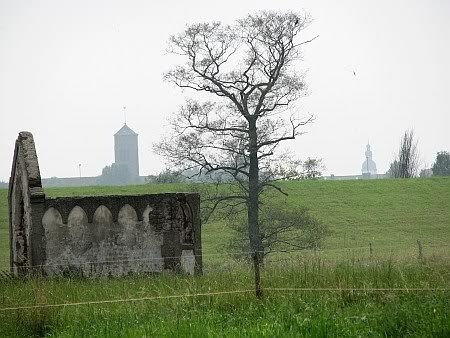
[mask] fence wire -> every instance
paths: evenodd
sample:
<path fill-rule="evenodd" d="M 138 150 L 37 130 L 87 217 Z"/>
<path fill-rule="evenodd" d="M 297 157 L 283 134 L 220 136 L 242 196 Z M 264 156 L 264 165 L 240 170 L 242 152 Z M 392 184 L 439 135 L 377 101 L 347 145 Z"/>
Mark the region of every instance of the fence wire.
<path fill-rule="evenodd" d="M 183 256 L 150 257 L 142 258 L 121 258 L 113 260 L 91 261 L 79 262 L 75 264 L 68 262 L 57 264 L 27 265 L 16 265 L 21 268 L 50 268 L 67 267 L 68 264 L 78 267 L 89 265 L 91 266 L 105 264 L 113 264 L 133 262 L 163 261 L 165 259 L 173 259 L 199 257 L 205 258 L 206 257 L 248 257 L 255 253 L 254 251 L 226 251 L 228 252 L 212 253 L 205 253 Z M 330 252 L 342 252 L 353 253 L 353 251 L 362 250 L 369 250 L 369 246 L 360 246 L 358 247 L 347 247 L 324 249 L 303 249 L 277 250 L 271 251 L 270 254 L 297 254 L 301 253 L 305 255 L 319 256 L 324 255 Z M 427 244 L 426 247 L 435 249 L 450 250 L 450 245 L 446 246 Z M 400 248 L 397 246 L 384 246 L 383 244 L 382 248 L 387 249 Z M 326 261 L 338 261 L 342 259 L 327 258 Z M 275 262 L 278 260 L 269 260 L 269 262 Z"/>
<path fill-rule="evenodd" d="M 65 307 L 89 305 L 95 305 L 121 303 L 137 302 L 161 300 L 198 297 L 213 296 L 236 294 L 254 293 L 255 289 L 244 289 L 242 290 L 232 290 L 198 293 L 180 294 L 176 295 L 156 296 L 133 298 L 103 300 L 76 302 L 72 302 L 53 304 L 42 304 L 0 308 L 0 312 L 22 310 L 48 308 Z M 445 292 L 450 290 L 449 288 L 264 288 L 263 291 L 282 292 Z"/>

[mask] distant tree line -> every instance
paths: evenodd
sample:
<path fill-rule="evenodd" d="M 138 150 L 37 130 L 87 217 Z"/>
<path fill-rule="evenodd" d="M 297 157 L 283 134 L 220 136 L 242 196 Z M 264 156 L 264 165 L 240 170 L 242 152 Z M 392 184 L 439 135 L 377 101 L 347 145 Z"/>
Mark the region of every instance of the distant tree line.
<path fill-rule="evenodd" d="M 450 153 L 447 151 L 441 151 L 437 153 L 437 154 L 435 162 L 432 167 L 432 171 L 434 176 L 450 176 Z"/>
<path fill-rule="evenodd" d="M 101 176 L 98 177 L 99 184 L 104 185 L 124 185 L 130 183 L 130 174 L 127 166 L 115 163 L 114 163 L 109 166 L 106 166 L 103 168 Z"/>
<path fill-rule="evenodd" d="M 160 173 L 155 175 L 148 175 L 146 178 L 146 183 L 155 183 L 159 184 L 170 183 L 182 183 L 186 181 L 186 178 L 181 171 L 177 170 L 172 170 L 168 168 L 167 168 Z"/>
<path fill-rule="evenodd" d="M 158 184 L 173 183 L 227 183 L 232 182 L 226 174 L 225 172 L 220 173 L 220 171 L 208 174 L 202 172 L 194 169 L 184 170 L 174 170 L 167 168 L 157 174 L 153 175 L 148 175 L 146 178 L 146 183 Z M 309 157 L 303 162 L 298 161 L 298 166 L 303 170 L 297 170 L 293 171 L 290 180 L 305 179 L 318 179 L 322 178 L 322 172 L 325 168 L 322 158 L 311 158 Z M 260 174 L 264 177 L 264 171 Z"/>

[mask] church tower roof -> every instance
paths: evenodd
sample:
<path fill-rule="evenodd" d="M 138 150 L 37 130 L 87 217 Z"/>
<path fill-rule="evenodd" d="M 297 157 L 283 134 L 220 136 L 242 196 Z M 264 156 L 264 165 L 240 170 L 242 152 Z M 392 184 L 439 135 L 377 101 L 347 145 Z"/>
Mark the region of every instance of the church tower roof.
<path fill-rule="evenodd" d="M 372 152 L 370 148 L 370 144 L 369 143 L 366 145 L 366 149 L 365 154 L 366 158 L 372 159 Z"/>
<path fill-rule="evenodd" d="M 115 133 L 114 136 L 123 136 L 138 135 L 137 133 L 133 131 L 130 127 L 128 127 L 126 123 L 125 123 L 120 130 Z"/>

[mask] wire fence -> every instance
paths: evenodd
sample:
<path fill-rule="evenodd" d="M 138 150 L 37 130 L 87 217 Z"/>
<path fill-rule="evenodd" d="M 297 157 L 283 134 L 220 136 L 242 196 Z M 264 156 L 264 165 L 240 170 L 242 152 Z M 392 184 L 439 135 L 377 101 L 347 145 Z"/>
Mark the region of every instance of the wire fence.
<path fill-rule="evenodd" d="M 45 304 L 29 305 L 10 307 L 4 307 L 0 308 L 0 312 L 22 310 L 49 308 L 65 307 L 91 305 L 111 304 L 137 302 L 174 299 L 200 297 L 206 297 L 237 294 L 254 293 L 255 289 L 246 289 L 242 290 L 230 290 L 210 292 L 179 294 L 175 295 L 155 296 L 134 298 L 116 299 L 102 300 L 75 302 L 71 302 L 52 304 Z M 263 288 L 267 292 L 349 292 L 431 292 L 445 292 L 450 291 L 450 288 L 318 288 L 270 288 Z"/>
<path fill-rule="evenodd" d="M 255 293 L 254 288 L 249 288 L 252 274 L 248 274 L 249 279 L 242 283 L 241 287 L 234 290 L 223 290 L 203 292 L 195 292 L 166 295 L 155 295 L 139 297 L 127 297 L 115 299 L 104 299 L 44 304 L 30 304 L 0 307 L 0 312 L 48 308 L 54 308 L 121 303 L 127 303 L 201 297 Z M 343 262 L 342 258 L 330 259 L 322 259 L 321 254 L 325 253 L 348 252 L 352 253 L 363 250 L 366 252 L 366 257 L 361 258 L 361 255 L 356 255 L 363 261 L 378 261 L 373 252 L 373 245 L 365 246 L 327 249 L 323 250 L 311 250 L 307 252 L 303 250 L 276 250 L 272 252 L 272 258 L 266 260 L 266 266 L 272 264 L 276 267 L 280 267 L 278 263 L 289 264 L 302 263 L 315 258 L 322 262 L 326 261 Z M 273 293 L 277 292 L 286 293 L 319 292 L 354 292 L 358 293 L 379 292 L 404 292 L 413 293 L 432 292 L 449 292 L 450 288 L 446 287 L 403 287 L 319 287 L 285 287 L 275 285 L 263 288 L 265 293 Z M 230 251 L 226 252 L 202 252 L 202 258 L 221 259 L 215 264 L 206 265 L 203 270 L 207 273 L 211 273 L 224 271 L 232 275 L 236 273 L 235 266 L 243 262 L 230 257 L 248 257 L 254 252 L 248 251 Z M 121 264 L 128 262 L 145 262 L 179 258 L 180 256 L 165 257 L 129 258 L 122 257 L 114 260 L 92 261 L 79 262 L 80 266 L 84 265 Z M 430 243 L 424 244 L 418 242 L 417 248 L 413 249 L 415 259 L 424 259 L 424 250 L 431 248 L 441 251 L 448 256 L 450 252 L 450 245 L 434 245 Z M 67 261 L 60 264 L 36 265 L 29 265 L 25 268 L 52 268 L 67 267 Z M 11 274 L 0 270 L 0 280 L 7 278 L 13 278 Z M 447 276 L 439 275 L 442 281 L 441 285 L 448 286 Z M 399 246 L 381 246 L 385 250 L 392 249 L 399 250 Z M 242 271 L 249 272 L 249 264 L 241 266 L 247 266 Z"/>
<path fill-rule="evenodd" d="M 357 253 L 359 254 L 363 251 L 372 256 L 377 257 L 372 244 L 365 246 L 358 246 L 322 249 L 304 249 L 276 250 L 270 251 L 270 257 L 282 254 L 290 254 L 301 255 L 306 258 L 313 257 L 322 257 L 330 253 L 343 252 L 349 254 Z M 159 262 L 168 259 L 179 259 L 180 256 L 159 256 L 155 257 L 136 258 L 120 257 L 115 258 L 117 259 L 88 261 L 80 261 L 75 264 L 78 266 L 90 265 L 115 264 L 137 262 L 145 262 L 154 261 Z M 227 251 L 225 252 L 203 252 L 197 255 L 194 254 L 187 257 L 218 258 L 230 258 L 237 261 L 240 258 L 249 257 L 256 252 L 252 251 Z M 58 263 L 35 265 L 20 265 L 21 268 L 29 269 L 36 268 L 53 268 L 66 267 L 69 261 Z M 425 249 L 437 249 L 450 255 L 450 244 L 446 245 L 427 243 Z M 401 250 L 406 248 L 396 245 L 382 245 L 383 255 L 388 254 L 394 256 L 392 249 Z M 419 258 L 423 257 L 424 244 L 420 243 L 416 254 L 414 249 L 410 248 L 410 256 L 415 255 Z M 341 257 L 335 259 L 326 257 L 326 261 L 341 261 Z M 268 258 L 268 262 L 275 262 L 279 261 Z M 0 277 L 2 272 L 6 270 L 0 270 Z M 267 253 L 262 252 L 263 256 Z M 391 249 L 388 253 L 385 252 Z M 402 256 L 405 257 L 404 253 Z"/>

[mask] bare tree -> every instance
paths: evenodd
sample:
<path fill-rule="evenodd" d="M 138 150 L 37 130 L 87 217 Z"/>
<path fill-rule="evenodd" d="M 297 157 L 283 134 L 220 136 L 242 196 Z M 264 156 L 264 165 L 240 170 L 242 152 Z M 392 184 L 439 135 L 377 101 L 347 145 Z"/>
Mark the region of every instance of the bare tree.
<path fill-rule="evenodd" d="M 219 194 L 210 200 L 212 212 L 224 202 L 232 206 L 232 210 L 246 210 L 247 230 L 254 264 L 256 293 L 261 298 L 260 267 L 264 251 L 260 223 L 261 195 L 270 188 L 285 193 L 274 183 L 279 180 L 298 175 L 296 168 L 299 163 L 278 149 L 281 142 L 293 139 L 301 133 L 300 128 L 313 120 L 312 116 L 301 118 L 293 111 L 293 103 L 305 94 L 304 76 L 295 70 L 296 62 L 301 59 L 301 46 L 316 38 L 298 41 L 299 34 L 312 22 L 308 14 L 261 12 L 236 21 L 233 25 L 225 25 L 219 22 L 189 25 L 182 33 L 171 37 L 169 51 L 183 57 L 186 62 L 165 74 L 165 79 L 179 87 L 190 89 L 212 99 L 203 103 L 189 99 L 172 121 L 174 132 L 172 136 L 155 146 L 155 151 L 166 157 L 172 166 L 188 169 L 196 168 L 201 175 L 219 172 L 236 183 L 228 185 L 228 193 Z"/>
<path fill-rule="evenodd" d="M 418 173 L 419 163 L 419 157 L 417 147 L 417 140 L 415 140 L 413 130 L 405 131 L 405 132 L 401 140 L 398 156 L 391 164 L 387 174 L 391 177 L 398 178 L 407 178 L 416 177 Z"/>
<path fill-rule="evenodd" d="M 325 167 L 323 163 L 322 159 L 311 158 L 309 157 L 304 161 L 302 165 L 303 169 L 302 178 L 307 179 L 313 179 L 320 178 L 322 175 L 322 171 Z"/>

